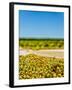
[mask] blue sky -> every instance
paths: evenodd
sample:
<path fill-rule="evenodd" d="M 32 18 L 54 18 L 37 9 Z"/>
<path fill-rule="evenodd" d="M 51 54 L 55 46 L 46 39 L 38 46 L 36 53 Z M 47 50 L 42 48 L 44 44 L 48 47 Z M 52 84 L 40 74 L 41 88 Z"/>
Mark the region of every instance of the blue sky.
<path fill-rule="evenodd" d="M 64 13 L 62 12 L 47 12 L 39 11 L 41 12 L 37 11 L 32 11 L 20 10 L 19 13 L 19 28 L 20 36 L 18 37 L 23 38 L 64 38 Z"/>

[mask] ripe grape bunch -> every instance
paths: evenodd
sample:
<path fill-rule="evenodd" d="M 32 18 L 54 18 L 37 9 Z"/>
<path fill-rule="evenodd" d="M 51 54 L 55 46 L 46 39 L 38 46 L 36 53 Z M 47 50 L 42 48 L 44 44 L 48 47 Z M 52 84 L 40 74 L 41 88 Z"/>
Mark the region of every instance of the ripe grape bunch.
<path fill-rule="evenodd" d="M 34 54 L 30 54 L 25 56 L 20 55 L 19 58 L 19 79 L 28 79 L 43 78 L 57 78 L 64 77 L 64 59 L 62 58 L 49 57 L 36 55 Z"/>

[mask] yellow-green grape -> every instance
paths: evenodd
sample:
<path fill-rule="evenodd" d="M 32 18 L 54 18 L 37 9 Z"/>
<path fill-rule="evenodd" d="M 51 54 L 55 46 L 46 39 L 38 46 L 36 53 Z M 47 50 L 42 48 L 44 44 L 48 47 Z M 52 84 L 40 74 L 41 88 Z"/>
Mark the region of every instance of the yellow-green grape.
<path fill-rule="evenodd" d="M 33 54 L 28 54 L 30 55 L 22 56 L 22 54 L 19 58 L 19 79 L 27 79 L 42 78 L 53 78 L 60 77 L 64 77 L 64 59 L 62 58 L 58 58 L 46 57 Z"/>

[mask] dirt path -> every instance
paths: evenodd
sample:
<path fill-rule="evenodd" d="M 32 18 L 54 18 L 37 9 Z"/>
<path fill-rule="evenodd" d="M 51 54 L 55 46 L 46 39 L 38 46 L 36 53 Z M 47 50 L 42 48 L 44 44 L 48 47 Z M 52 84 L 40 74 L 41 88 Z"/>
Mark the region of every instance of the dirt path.
<path fill-rule="evenodd" d="M 64 50 L 20 50 L 20 55 L 23 55 L 34 54 L 42 56 L 53 57 L 60 58 L 64 58 Z"/>

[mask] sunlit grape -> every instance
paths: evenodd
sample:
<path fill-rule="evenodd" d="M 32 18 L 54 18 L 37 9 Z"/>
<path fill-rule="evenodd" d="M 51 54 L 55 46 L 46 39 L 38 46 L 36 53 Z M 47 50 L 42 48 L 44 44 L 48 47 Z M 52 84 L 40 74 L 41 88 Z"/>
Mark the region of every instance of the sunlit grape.
<path fill-rule="evenodd" d="M 41 78 L 53 78 L 60 77 L 64 77 L 64 59 L 62 58 L 51 58 L 53 57 L 49 58 L 51 57 L 46 57 L 33 54 L 28 54 L 30 55 L 23 56 L 19 56 L 19 79 L 26 79 Z"/>

